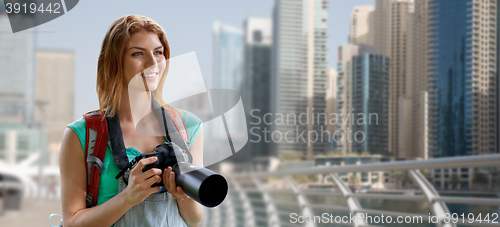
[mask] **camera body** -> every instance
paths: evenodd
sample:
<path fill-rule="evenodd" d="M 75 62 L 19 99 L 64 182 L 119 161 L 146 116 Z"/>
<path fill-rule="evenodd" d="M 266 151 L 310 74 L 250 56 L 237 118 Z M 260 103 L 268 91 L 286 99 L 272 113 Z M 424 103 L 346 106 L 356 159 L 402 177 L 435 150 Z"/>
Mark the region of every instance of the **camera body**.
<path fill-rule="evenodd" d="M 208 169 L 191 164 L 192 160 L 190 153 L 183 150 L 173 142 L 165 142 L 155 148 L 155 152 L 150 154 L 142 155 L 138 156 L 131 161 L 128 166 L 117 175 L 117 179 L 123 175 L 128 168 L 132 168 L 137 162 L 144 158 L 157 157 L 157 161 L 142 168 L 143 173 L 144 172 L 152 168 L 157 168 L 162 170 L 162 176 L 164 170 L 170 166 L 175 174 L 175 179 L 176 185 L 182 187 L 185 193 L 199 203 L 207 207 L 214 207 L 220 204 L 226 197 L 228 190 L 228 185 L 226 180 L 223 176 Z M 160 183 L 153 184 L 152 187 L 160 186 L 164 186 L 163 178 Z"/>
<path fill-rule="evenodd" d="M 144 155 L 141 159 L 146 158 L 153 157 L 153 156 L 157 157 L 157 161 L 142 168 L 143 173 L 144 172 L 152 168 L 156 168 L 162 170 L 162 176 L 163 176 L 163 172 L 166 168 L 170 166 L 176 175 L 176 182 L 180 172 L 180 166 L 184 166 L 190 162 L 188 154 L 178 146 L 174 143 L 170 142 L 166 142 L 156 147 L 154 153 Z M 163 179 L 160 183 L 155 183 L 152 187 L 160 186 L 164 186 Z"/>

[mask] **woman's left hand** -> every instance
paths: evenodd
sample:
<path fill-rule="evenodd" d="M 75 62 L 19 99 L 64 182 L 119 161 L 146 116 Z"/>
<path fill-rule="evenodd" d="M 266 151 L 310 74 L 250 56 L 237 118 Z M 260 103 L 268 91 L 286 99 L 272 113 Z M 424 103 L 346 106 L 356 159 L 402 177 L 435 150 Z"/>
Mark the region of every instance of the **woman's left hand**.
<path fill-rule="evenodd" d="M 163 175 L 163 180 L 164 184 L 168 191 L 172 196 L 175 199 L 182 201 L 188 198 L 190 198 L 189 197 L 180 186 L 177 186 L 175 180 L 175 173 L 173 172 L 171 167 L 169 167 L 164 170 Z"/>

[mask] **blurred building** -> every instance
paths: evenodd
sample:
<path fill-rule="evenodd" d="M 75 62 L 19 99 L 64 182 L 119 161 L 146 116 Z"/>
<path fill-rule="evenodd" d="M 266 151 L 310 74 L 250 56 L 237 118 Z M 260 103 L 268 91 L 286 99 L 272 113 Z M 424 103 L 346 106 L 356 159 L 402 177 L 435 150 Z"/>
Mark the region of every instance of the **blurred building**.
<path fill-rule="evenodd" d="M 62 141 L 62 137 L 67 125 L 73 121 L 74 99 L 74 55 L 72 51 L 60 50 L 41 50 L 37 52 L 36 95 L 37 99 L 42 103 L 43 107 L 37 109 L 35 113 L 35 121 L 43 125 L 46 129 L 48 142 L 48 156 L 52 165 L 58 165 L 58 155 Z"/>
<path fill-rule="evenodd" d="M 231 89 L 239 92 L 242 83 L 243 75 L 243 51 L 244 47 L 243 40 L 243 30 L 215 21 L 213 25 L 213 36 L 214 40 L 213 47 L 213 72 L 212 79 L 209 84 L 209 88 L 226 89 Z"/>
<path fill-rule="evenodd" d="M 409 55 L 413 60 L 408 63 L 409 70 L 408 79 L 413 82 L 408 85 L 408 98 L 411 102 L 412 140 L 408 145 L 404 155 L 409 158 L 444 157 L 498 153 L 498 138 L 499 126 L 498 117 L 499 99 L 498 66 L 499 40 L 498 1 L 460 1 L 440 0 L 426 1 L 415 1 L 415 8 L 410 18 Z M 433 174 L 435 187 L 443 189 L 471 189 L 477 175 L 486 174 L 490 190 L 497 170 L 478 168 L 436 169 Z M 452 185 L 452 175 L 458 176 L 453 180 L 459 187 Z"/>
<path fill-rule="evenodd" d="M 311 155 L 317 152 L 325 152 L 328 148 L 327 138 L 320 132 L 325 130 L 325 118 L 324 114 L 313 120 L 313 113 L 325 113 L 326 105 L 327 62 L 326 58 L 327 32 L 328 0 L 276 0 L 273 15 L 273 64 L 272 68 L 273 86 L 273 102 L 274 112 L 285 115 L 289 113 L 298 115 L 302 114 L 309 116 L 301 120 L 306 124 L 295 123 L 290 121 L 281 123 L 277 126 L 275 135 L 281 135 L 278 152 L 298 152 Z M 301 132 L 305 132 L 305 137 L 300 137 Z M 308 139 L 308 133 L 313 135 Z M 316 137 L 313 132 L 317 133 Z"/>
<path fill-rule="evenodd" d="M 364 45 L 345 44 L 338 47 L 337 80 L 337 96 L 336 115 L 337 129 L 338 133 L 333 136 L 337 137 L 334 141 L 336 149 L 335 150 L 340 151 L 345 155 L 350 154 L 353 150 L 353 136 L 352 132 L 355 121 L 352 116 L 354 115 L 354 96 L 358 97 L 356 93 L 353 92 L 354 87 L 353 86 L 355 74 L 362 73 L 358 71 L 354 72 L 355 68 L 353 68 L 354 62 L 354 57 L 366 54 L 376 54 L 377 52 L 376 48 L 372 46 Z"/>
<path fill-rule="evenodd" d="M 44 134 L 39 130 L 33 128 L 33 116 L 35 108 L 35 54 L 35 35 L 33 31 L 23 31 L 16 33 L 12 33 L 11 25 L 8 17 L 5 11 L 0 10 L 0 160 L 8 164 L 13 164 L 18 163 L 37 152 L 44 142 L 44 139 L 40 138 Z M 10 15 L 17 17 L 19 22 L 32 23 L 34 18 L 20 15 Z"/>
<path fill-rule="evenodd" d="M 37 129 L 31 129 L 24 125 L 16 124 L 10 125 L 2 124 L 0 127 L 0 162 L 4 162 L 6 164 L 16 164 L 20 163 L 28 158 L 32 155 L 37 154 L 40 150 L 46 146 L 46 138 L 44 133 Z"/>
<path fill-rule="evenodd" d="M 428 73 L 432 75 L 428 82 L 430 130 L 429 137 L 431 142 L 428 156 L 441 157 L 497 153 L 498 115 L 498 70 L 497 59 L 498 49 L 497 45 L 498 37 L 498 1 L 461 1 L 437 0 L 429 3 L 428 36 L 434 42 L 427 46 L 427 57 L 433 60 L 428 62 Z"/>
<path fill-rule="evenodd" d="M 337 111 L 338 99 L 337 101 L 338 94 L 337 96 L 338 88 L 338 72 L 332 68 L 328 68 L 328 77 L 326 85 L 327 92 L 326 93 L 326 100 L 327 126 L 327 130 L 330 134 L 328 142 L 330 145 L 328 152 L 337 150 L 336 145 L 337 145 L 333 140 L 333 135 L 337 129 L 337 123 L 334 118 Z"/>
<path fill-rule="evenodd" d="M 271 113 L 271 61 L 272 39 L 272 20 L 271 16 L 265 15 L 251 14 L 246 20 L 244 26 L 244 78 L 242 91 L 248 123 L 247 129 L 253 133 L 261 134 L 265 127 L 270 127 L 262 121 L 258 122 L 254 119 L 250 117 L 250 114 L 257 116 L 261 116 L 267 113 Z M 251 142 L 247 143 L 246 148 L 247 158 L 252 160 L 257 157 L 267 157 L 276 155 L 275 149 L 272 148 L 273 143 L 266 143 L 263 139 L 258 142 Z"/>
<path fill-rule="evenodd" d="M 391 58 L 391 67 L 389 77 L 389 151 L 397 157 L 402 156 L 398 153 L 402 149 L 399 143 L 401 134 L 399 124 L 401 115 L 403 106 L 400 99 L 406 95 L 406 84 L 407 62 L 413 59 L 408 59 L 407 50 L 407 44 L 409 29 L 409 17 L 411 12 L 413 12 L 413 0 L 376 0 L 376 9 L 373 15 L 374 21 L 372 25 L 374 33 L 374 46 L 378 49 L 378 54 Z"/>
<path fill-rule="evenodd" d="M 339 173 L 338 176 L 346 183 L 351 186 L 351 189 L 392 189 L 396 187 L 395 181 L 390 173 L 391 172 L 375 171 L 373 172 L 363 172 L 343 173 Z M 340 155 L 334 156 L 314 156 L 314 167 L 331 166 L 362 165 L 365 164 L 385 162 L 391 161 L 392 160 L 381 155 L 366 155 L 358 156 L 346 155 L 348 156 Z"/>
<path fill-rule="evenodd" d="M 241 95 L 241 88 L 243 80 L 243 53 L 244 47 L 243 30 L 215 21 L 213 25 L 213 73 L 211 79 L 208 84 L 208 89 L 228 89 L 236 91 Z M 219 100 L 214 100 L 214 92 L 212 92 L 211 108 L 214 113 L 221 114 L 232 108 L 226 105 L 232 103 L 232 97 L 220 95 L 215 98 Z M 222 147 L 226 145 L 228 140 L 227 133 L 224 127 L 218 127 L 217 129 L 212 131 L 208 137 L 214 142 L 214 148 L 218 143 L 217 147 Z M 236 119 L 228 123 L 224 117 L 224 125 L 237 125 L 238 123 Z"/>
<path fill-rule="evenodd" d="M 31 125 L 33 122 L 33 115 L 35 107 L 35 72 L 34 74 L 35 66 L 35 33 L 32 31 L 24 31 L 13 33 L 11 27 L 8 16 L 4 11 L 0 11 L 0 124 L 24 124 Z M 33 23 L 33 17 L 28 17 L 20 14 L 18 15 L 11 15 L 11 17 L 19 17 L 17 21 L 20 23 Z"/>
<path fill-rule="evenodd" d="M 353 128 L 348 126 L 353 125 L 349 118 L 346 117 L 350 115 L 352 108 L 352 58 L 359 54 L 359 46 L 352 44 L 345 44 L 338 47 L 338 51 L 337 76 L 337 99 L 336 112 L 340 118 L 340 124 L 337 124 L 337 128 L 340 132 L 345 133 Z M 332 142 L 336 143 L 334 144 L 335 150 L 340 151 L 345 155 L 351 153 L 351 143 L 349 143 L 343 138 Z"/>
<path fill-rule="evenodd" d="M 369 24 L 371 25 L 370 31 L 373 31 L 373 38 L 374 46 L 378 49 L 378 53 L 385 56 L 389 56 L 391 52 L 390 49 L 391 40 L 390 38 L 392 21 L 391 14 L 392 2 L 397 0 L 376 0 L 375 10 L 372 14 L 373 23 Z"/>
<path fill-rule="evenodd" d="M 374 41 L 373 31 L 369 29 L 375 29 L 370 25 L 374 22 L 373 18 L 374 14 L 373 6 L 369 5 L 363 6 L 356 6 L 351 14 L 350 26 L 349 43 L 360 45 L 364 44 L 367 45 L 373 45 Z"/>
<path fill-rule="evenodd" d="M 381 154 L 386 155 L 388 151 L 388 140 L 387 136 L 388 132 L 388 86 L 389 68 L 390 66 L 388 57 L 371 53 L 365 53 L 353 57 L 352 62 L 352 116 L 354 122 L 352 130 L 353 136 L 352 151 L 358 153 Z"/>
<path fill-rule="evenodd" d="M 429 151 L 431 142 L 430 133 L 429 104 L 429 94 L 431 83 L 427 82 L 432 80 L 432 74 L 428 73 L 433 59 L 429 57 L 432 56 L 432 52 L 428 52 L 431 48 L 432 44 L 428 35 L 430 31 L 429 16 L 429 1 L 416 1 L 414 5 L 414 12 L 410 14 L 409 27 L 409 37 L 407 47 L 409 59 L 413 59 L 407 62 L 407 66 L 406 95 L 403 99 L 404 107 L 410 114 L 403 114 L 400 119 L 400 126 L 405 127 L 405 130 L 400 129 L 401 136 L 399 142 L 400 144 L 399 157 L 409 159 L 421 158 L 426 160 L 429 156 Z"/>
<path fill-rule="evenodd" d="M 414 2 L 414 11 L 410 14 L 409 23 L 408 55 L 411 61 L 407 61 L 407 96 L 402 100 L 411 116 L 402 116 L 411 129 L 400 133 L 405 139 L 400 140 L 400 157 L 411 158 L 443 157 L 498 153 L 499 114 L 498 116 L 499 101 L 498 64 L 499 43 L 498 1 L 431 1 L 426 0 Z M 498 182 L 498 170 L 479 168 L 454 168 L 432 170 L 433 183 L 437 189 L 473 189 L 476 176 L 484 174 L 487 179 L 487 188 L 491 190 L 494 181 Z"/>

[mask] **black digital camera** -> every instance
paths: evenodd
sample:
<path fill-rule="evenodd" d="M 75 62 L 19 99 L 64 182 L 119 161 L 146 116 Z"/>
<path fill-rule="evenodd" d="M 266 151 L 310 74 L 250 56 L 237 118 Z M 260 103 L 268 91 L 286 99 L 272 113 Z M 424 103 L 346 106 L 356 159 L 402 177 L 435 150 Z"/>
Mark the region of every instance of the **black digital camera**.
<path fill-rule="evenodd" d="M 162 170 L 162 176 L 165 169 L 170 166 L 175 174 L 176 185 L 182 187 L 186 194 L 201 204 L 207 207 L 214 207 L 220 204 L 226 197 L 228 190 L 228 185 L 226 180 L 223 176 L 205 168 L 196 166 L 192 164 L 192 158 L 190 154 L 184 151 L 174 143 L 170 142 L 166 142 L 155 147 L 155 152 L 150 154 L 142 154 L 133 159 L 124 170 L 123 170 L 116 176 L 116 180 L 123 175 L 127 169 L 131 168 L 142 159 L 157 156 L 157 161 L 142 168 L 143 173 L 144 172 L 152 168 L 157 168 Z M 159 186 L 164 186 L 163 180 L 159 183 L 155 183 L 152 187 Z"/>

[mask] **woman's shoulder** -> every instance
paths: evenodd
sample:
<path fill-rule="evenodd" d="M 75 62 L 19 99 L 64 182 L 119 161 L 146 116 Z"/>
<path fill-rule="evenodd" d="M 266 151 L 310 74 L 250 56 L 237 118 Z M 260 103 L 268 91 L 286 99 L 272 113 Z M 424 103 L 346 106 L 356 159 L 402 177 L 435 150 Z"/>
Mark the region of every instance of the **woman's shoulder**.
<path fill-rule="evenodd" d="M 199 118 L 194 114 L 188 111 L 180 109 L 176 109 L 180 112 L 186 126 L 189 135 L 190 141 L 190 145 L 191 147 L 196 137 L 200 131 L 202 126 L 202 122 L 200 118 Z"/>
<path fill-rule="evenodd" d="M 85 139 L 86 133 L 86 124 L 85 119 L 82 115 L 82 117 L 75 121 L 67 125 L 67 127 L 73 129 L 79 137 L 81 139 Z M 90 113 L 94 112 L 96 111 L 94 111 L 87 112 L 87 116 Z"/>
<path fill-rule="evenodd" d="M 67 126 L 71 128 L 76 127 L 85 127 L 85 121 L 84 117 L 81 117 L 81 118 L 67 125 Z"/>
<path fill-rule="evenodd" d="M 181 109 L 177 109 L 181 114 L 182 118 L 183 118 L 185 123 L 187 127 L 192 126 L 197 126 L 201 124 L 202 122 L 200 118 L 199 118 L 194 114 L 188 111 Z"/>
<path fill-rule="evenodd" d="M 73 130 L 77 135 L 82 145 L 82 149 L 84 148 L 84 144 L 86 135 L 86 129 L 85 120 L 82 116 L 81 118 L 67 125 L 67 127 Z"/>
<path fill-rule="evenodd" d="M 67 125 L 67 127 L 68 127 L 74 130 L 80 138 L 81 131 L 84 135 L 86 131 L 85 119 L 82 116 L 81 118 Z"/>

